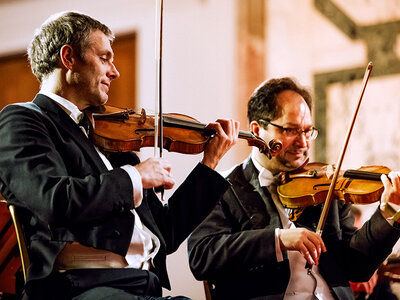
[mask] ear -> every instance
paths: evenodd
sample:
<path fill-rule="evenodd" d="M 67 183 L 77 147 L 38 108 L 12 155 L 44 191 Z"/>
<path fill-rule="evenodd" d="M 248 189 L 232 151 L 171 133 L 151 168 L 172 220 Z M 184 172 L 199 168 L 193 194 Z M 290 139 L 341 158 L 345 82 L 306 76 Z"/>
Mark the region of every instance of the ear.
<path fill-rule="evenodd" d="M 64 45 L 60 50 L 60 61 L 61 63 L 66 69 L 71 70 L 75 61 L 75 58 L 73 48 L 69 45 Z"/>
<path fill-rule="evenodd" d="M 254 135 L 259 136 L 260 128 L 260 126 L 258 122 L 256 121 L 252 121 L 250 124 L 250 129 L 252 133 L 253 131 Z"/>

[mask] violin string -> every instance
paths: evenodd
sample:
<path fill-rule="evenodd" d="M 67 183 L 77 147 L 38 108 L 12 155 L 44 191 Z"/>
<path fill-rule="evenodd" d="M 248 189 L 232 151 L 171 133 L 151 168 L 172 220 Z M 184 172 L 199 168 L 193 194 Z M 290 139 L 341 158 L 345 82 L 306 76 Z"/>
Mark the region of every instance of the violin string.
<path fill-rule="evenodd" d="M 183 128 L 197 130 L 204 130 L 206 126 L 206 124 L 194 121 L 186 120 L 164 115 L 163 118 L 163 122 L 164 126 L 170 126 Z M 254 134 L 250 132 L 240 131 L 239 132 L 239 138 L 243 138 L 247 139 L 254 138 Z"/>

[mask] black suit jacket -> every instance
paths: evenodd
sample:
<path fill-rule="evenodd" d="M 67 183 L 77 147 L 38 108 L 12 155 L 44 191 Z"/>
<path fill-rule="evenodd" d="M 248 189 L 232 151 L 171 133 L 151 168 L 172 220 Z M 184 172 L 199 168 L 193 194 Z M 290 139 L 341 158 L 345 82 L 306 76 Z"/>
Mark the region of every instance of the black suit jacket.
<path fill-rule="evenodd" d="M 44 279 L 52 272 L 56 257 L 68 241 L 76 241 L 84 245 L 106 250 L 125 255 L 129 246 L 134 226 L 134 217 L 130 210 L 134 208 L 133 203 L 133 188 L 128 174 L 120 168 L 108 170 L 91 143 L 69 116 L 52 100 L 39 93 L 32 103 L 6 106 L 0 114 L 0 191 L 7 200 L 18 208 L 27 237 L 31 261 L 31 265 L 28 270 L 27 287 L 31 281 Z M 162 205 L 152 190 L 144 190 L 142 203 L 137 211 L 143 223 L 160 239 L 161 247 L 155 258 L 155 272 L 159 277 L 163 286 L 170 289 L 165 260 L 166 255 L 176 250 L 182 242 L 209 212 L 226 189 L 228 184 L 218 173 L 199 163 L 169 200 L 167 205 Z M 140 162 L 135 154 L 111 154 L 110 160 L 114 167 L 128 163 L 134 164 Z"/>
<path fill-rule="evenodd" d="M 282 299 L 290 278 L 290 271 L 287 252 L 283 252 L 284 258 L 283 262 L 277 262 L 274 236 L 275 228 L 282 228 L 278 212 L 267 189 L 259 186 L 258 173 L 250 158 L 242 164 L 236 167 L 228 176 L 231 186 L 209 216 L 195 229 L 188 241 L 190 267 L 196 278 L 202 280 L 207 279 L 215 287 L 212 291 L 216 299 L 249 299 L 253 297 L 266 296 L 262 299 Z M 377 211 L 367 223 L 358 231 L 353 226 L 354 220 L 350 212 L 350 205 L 334 201 L 329 212 L 322 236 L 328 251 L 321 255 L 319 266 L 320 272 L 338 299 L 354 299 L 348 281 L 366 281 L 389 254 L 400 235 L 400 231 L 389 224 Z M 323 205 L 306 208 L 296 223 L 296 227 L 305 227 L 315 232 Z"/>

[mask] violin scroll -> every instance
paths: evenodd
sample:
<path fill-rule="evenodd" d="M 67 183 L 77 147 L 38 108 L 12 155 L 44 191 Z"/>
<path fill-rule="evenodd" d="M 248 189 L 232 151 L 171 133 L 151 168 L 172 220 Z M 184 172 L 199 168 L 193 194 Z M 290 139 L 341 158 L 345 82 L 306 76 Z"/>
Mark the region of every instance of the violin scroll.
<path fill-rule="evenodd" d="M 272 139 L 269 143 L 270 155 L 271 156 L 276 156 L 282 149 L 282 142 L 276 139 Z M 268 157 L 270 158 L 272 157 Z"/>
<path fill-rule="evenodd" d="M 243 131 L 239 132 L 239 138 L 246 139 L 248 143 L 249 146 L 253 146 L 258 148 L 260 152 L 264 154 L 270 159 L 274 156 L 275 156 L 280 152 L 282 148 L 282 144 L 279 140 L 275 139 L 271 140 L 268 144 L 261 138 L 257 136 L 255 136 L 253 132 L 241 132 Z"/>

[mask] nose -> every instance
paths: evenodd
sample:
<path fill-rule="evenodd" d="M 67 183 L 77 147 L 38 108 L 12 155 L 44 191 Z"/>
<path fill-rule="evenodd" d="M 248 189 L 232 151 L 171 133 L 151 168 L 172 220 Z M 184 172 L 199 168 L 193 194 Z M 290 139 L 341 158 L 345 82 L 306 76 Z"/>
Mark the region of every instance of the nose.
<path fill-rule="evenodd" d="M 113 63 L 111 63 L 111 67 L 110 71 L 108 75 L 108 77 L 112 80 L 116 79 L 120 77 L 120 74 L 117 69 Z"/>
<path fill-rule="evenodd" d="M 306 136 L 304 132 L 298 132 L 295 139 L 296 143 L 301 144 L 299 145 L 304 146 L 308 145 L 308 142 L 309 140 Z"/>

